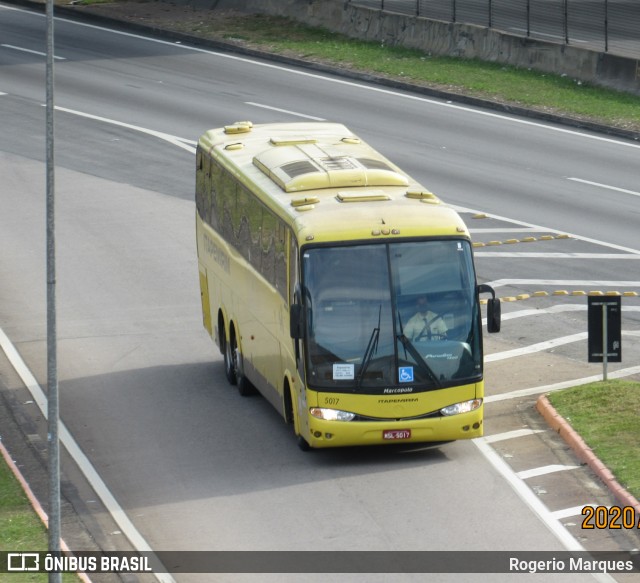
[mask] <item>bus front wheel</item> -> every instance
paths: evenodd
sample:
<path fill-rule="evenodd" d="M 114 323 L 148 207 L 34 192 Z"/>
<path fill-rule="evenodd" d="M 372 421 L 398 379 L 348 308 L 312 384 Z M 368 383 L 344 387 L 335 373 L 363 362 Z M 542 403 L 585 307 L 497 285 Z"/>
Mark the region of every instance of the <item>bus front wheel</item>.
<path fill-rule="evenodd" d="M 309 443 L 305 440 L 303 436 L 299 434 L 298 436 L 297 434 L 297 444 L 300 450 L 305 451 L 303 452 L 308 452 L 312 449 Z"/>

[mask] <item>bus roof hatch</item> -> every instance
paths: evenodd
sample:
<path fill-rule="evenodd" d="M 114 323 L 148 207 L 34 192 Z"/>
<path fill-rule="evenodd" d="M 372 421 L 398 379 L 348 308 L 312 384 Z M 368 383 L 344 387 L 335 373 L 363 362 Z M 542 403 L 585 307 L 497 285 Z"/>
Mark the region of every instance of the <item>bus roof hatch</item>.
<path fill-rule="evenodd" d="M 365 153 L 370 157 L 357 157 L 357 153 L 342 151 L 339 146 L 322 146 L 311 143 L 299 143 L 294 145 L 281 146 L 267 150 L 254 157 L 253 162 L 258 168 L 286 192 L 295 192 L 327 188 L 339 188 L 369 186 L 408 186 L 408 178 L 389 166 L 384 160 L 371 158 L 370 151 Z"/>

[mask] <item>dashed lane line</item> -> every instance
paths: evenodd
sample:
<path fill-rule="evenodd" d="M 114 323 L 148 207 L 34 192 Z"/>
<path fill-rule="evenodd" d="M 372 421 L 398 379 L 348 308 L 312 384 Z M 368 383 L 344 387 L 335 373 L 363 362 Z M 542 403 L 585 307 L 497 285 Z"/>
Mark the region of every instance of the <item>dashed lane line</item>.
<path fill-rule="evenodd" d="M 506 440 L 513 439 L 519 437 L 531 435 L 544 432 L 546 430 L 538 430 L 527 428 L 523 428 L 525 429 L 521 429 L 485 436 L 484 438 L 487 443 L 493 443 Z"/>
<path fill-rule="evenodd" d="M 299 117 L 316 121 L 326 121 L 326 119 L 319 117 L 314 116 L 280 108 L 263 104 L 252 102 L 245 102 L 245 104 L 256 107 L 279 112 L 287 114 L 292 116 Z"/>
<path fill-rule="evenodd" d="M 8 49 L 31 54 L 34 54 L 38 56 L 46 57 L 48 53 L 25 48 L 8 44 L 0 44 L 0 46 Z M 59 56 L 52 57 L 56 60 L 66 60 L 66 58 Z"/>
<path fill-rule="evenodd" d="M 548 252 L 520 252 L 486 251 L 476 252 L 473 257 L 480 258 L 500 258 L 504 259 L 509 258 L 549 259 L 582 259 L 625 260 L 640 260 L 640 255 L 634 255 L 626 253 L 622 254 L 604 253 L 576 253 Z"/>
<path fill-rule="evenodd" d="M 519 478 L 525 480 L 530 478 L 535 477 L 546 475 L 562 471 L 566 471 L 580 468 L 580 466 L 572 465 L 553 464 L 544 466 L 518 472 L 516 474 Z"/>
<path fill-rule="evenodd" d="M 572 287 L 600 287 L 604 288 L 617 287 L 623 288 L 626 287 L 635 287 L 640 288 L 640 281 L 620 280 L 621 281 L 601 280 L 576 280 L 554 279 L 508 279 L 504 278 L 490 282 L 486 282 L 495 289 L 500 287 L 511 286 Z"/>
<path fill-rule="evenodd" d="M 588 332 L 583 332 L 533 344 L 523 347 L 500 352 L 486 355 L 484 359 L 486 363 L 499 361 L 539 352 L 543 352 L 561 346 L 588 339 Z M 640 337 L 640 331 L 633 330 L 627 331 L 622 330 L 621 333 L 624 336 Z"/>
<path fill-rule="evenodd" d="M 586 180 L 574 177 L 567 177 L 567 180 L 573 181 L 592 186 L 605 189 L 640 197 L 640 192 L 630 190 L 622 188 Z"/>
<path fill-rule="evenodd" d="M 504 228 L 470 228 L 469 230 L 470 234 L 486 234 L 509 233 L 529 233 L 538 232 L 541 230 L 533 227 L 518 227 L 508 228 Z"/>
<path fill-rule="evenodd" d="M 582 515 L 583 509 L 586 507 L 594 507 L 601 506 L 594 503 L 589 503 L 591 504 L 586 504 L 558 510 L 551 513 L 553 517 L 559 520 L 576 516 Z"/>
<path fill-rule="evenodd" d="M 501 352 L 487 355 L 485 357 L 485 362 L 493 362 L 544 351 L 560 346 L 576 342 L 587 339 L 589 333 L 585 332 L 579 333 L 534 344 L 524 347 Z"/>

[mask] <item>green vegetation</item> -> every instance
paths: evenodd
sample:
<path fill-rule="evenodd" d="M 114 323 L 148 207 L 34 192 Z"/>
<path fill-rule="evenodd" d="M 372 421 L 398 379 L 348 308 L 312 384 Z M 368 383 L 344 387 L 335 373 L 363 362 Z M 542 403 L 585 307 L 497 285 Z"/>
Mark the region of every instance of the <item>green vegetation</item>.
<path fill-rule="evenodd" d="M 0 456 L 0 550 L 19 552 L 47 551 L 48 547 L 48 536 L 46 528 L 32 507 L 20 484 L 2 458 Z M 26 573 L 11 573 L 10 579 L 11 583 L 46 583 L 49 574 L 43 573 Z M 62 580 L 67 583 L 78 581 L 77 575 L 72 574 L 63 574 Z"/>
<path fill-rule="evenodd" d="M 640 382 L 614 380 L 599 382 L 552 393 L 547 397 L 560 415 L 568 421 L 621 484 L 631 492 L 636 498 L 640 498 Z"/>
<path fill-rule="evenodd" d="M 175 25 L 184 32 L 210 38 L 218 38 L 269 51 L 364 72 L 368 72 L 417 84 L 487 99 L 565 115 L 629 129 L 640 130 L 640 96 L 601 88 L 565 77 L 486 62 L 428 55 L 421 51 L 356 40 L 318 28 L 313 28 L 286 18 L 261 15 L 241 15 L 230 19 L 208 19 L 197 22 L 184 21 Z"/>
<path fill-rule="evenodd" d="M 0 549 L 11 551 L 24 551 L 47 550 L 48 546 L 46 529 L 35 513 L 21 487 L 1 457 L 0 459 Z M 11 577 L 12 582 L 21 583 L 47 580 L 47 574 L 29 573 L 14 573 Z"/>

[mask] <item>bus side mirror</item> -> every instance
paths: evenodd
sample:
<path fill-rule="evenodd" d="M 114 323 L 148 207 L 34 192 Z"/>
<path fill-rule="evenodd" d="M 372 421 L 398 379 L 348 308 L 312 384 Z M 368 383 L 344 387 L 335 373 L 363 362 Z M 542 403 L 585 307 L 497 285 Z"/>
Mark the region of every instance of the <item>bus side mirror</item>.
<path fill-rule="evenodd" d="M 495 297 L 495 291 L 488 284 L 480 284 L 478 287 L 478 294 L 483 293 L 492 293 L 492 298 L 487 301 L 487 331 L 490 333 L 495 333 L 500 331 L 501 327 L 501 306 L 500 299 Z"/>
<path fill-rule="evenodd" d="M 302 330 L 302 308 L 301 304 L 292 304 L 290 308 L 290 334 L 291 338 L 296 339 L 300 339 L 303 337 Z"/>

